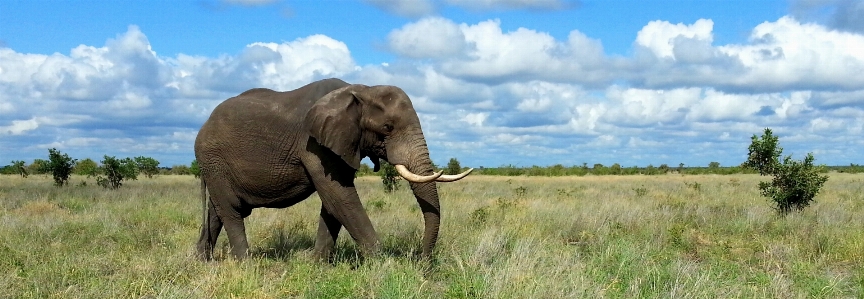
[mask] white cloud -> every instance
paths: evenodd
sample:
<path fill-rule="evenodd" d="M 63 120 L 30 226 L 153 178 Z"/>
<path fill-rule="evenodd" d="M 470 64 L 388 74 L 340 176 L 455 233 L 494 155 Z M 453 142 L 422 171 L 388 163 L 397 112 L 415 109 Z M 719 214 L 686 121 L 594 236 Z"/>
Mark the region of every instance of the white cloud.
<path fill-rule="evenodd" d="M 419 115 L 433 157 L 454 157 L 503 162 L 483 164 L 535 163 L 539 165 L 580 162 L 633 165 L 687 162 L 700 166 L 716 160 L 732 166 L 751 135 L 771 126 L 784 140 L 784 146 L 794 150 L 804 144 L 848 152 L 847 157 L 860 157 L 854 146 L 864 127 L 864 79 L 857 79 L 864 63 L 863 36 L 784 18 L 755 27 L 749 41 L 741 44 L 714 45 L 712 20 L 700 20 L 688 25 L 660 21 L 650 22 L 637 35 L 631 57 L 606 55 L 601 41 L 575 29 L 559 40 L 549 33 L 526 28 L 504 30 L 501 21 L 491 20 L 462 25 L 441 17 L 427 17 L 390 31 L 387 47 L 399 58 L 358 67 L 347 44 L 323 35 L 313 35 L 283 42 L 257 42 L 238 49 L 240 54 L 209 57 L 179 54 L 173 57 L 158 56 L 143 33 L 136 26 L 99 46 L 82 45 L 65 54 L 46 55 L 19 53 L 9 48 L 0 48 L 0 133 L 18 148 L 61 146 L 82 156 L 98 157 L 119 146 L 125 153 L 159 153 L 172 157 L 189 157 L 196 130 L 220 101 L 254 86 L 287 91 L 323 77 L 339 77 L 353 83 L 397 85 L 409 94 Z"/>
<path fill-rule="evenodd" d="M 463 116 L 461 120 L 471 125 L 476 126 L 483 126 L 484 120 L 485 122 L 488 117 L 489 113 L 468 113 Z"/>
<path fill-rule="evenodd" d="M 622 88 L 618 86 L 611 86 L 606 93 L 606 98 L 615 104 L 605 115 L 604 119 L 617 124 L 626 125 L 647 126 L 665 124 L 672 124 L 681 122 L 688 113 L 690 108 L 699 101 L 701 93 L 700 88 L 689 88 L 666 90 L 655 90 L 631 88 Z"/>
<path fill-rule="evenodd" d="M 649 147 L 660 147 L 664 145 L 664 143 L 662 142 L 652 140 L 648 140 L 638 137 L 630 137 L 628 141 L 627 146 L 631 148 L 636 148 L 643 149 Z"/>
<path fill-rule="evenodd" d="M 388 34 L 388 40 L 390 48 L 395 52 L 403 56 L 414 58 L 442 58 L 463 53 L 466 46 L 465 38 L 458 25 L 447 19 L 439 17 L 428 17 L 420 20 L 414 23 L 405 24 L 402 28 L 394 30 Z"/>
<path fill-rule="evenodd" d="M 34 130 L 39 127 L 39 123 L 35 117 L 27 120 L 13 120 L 9 126 L 0 126 L 0 135 L 20 135 L 26 132 Z"/>
<path fill-rule="evenodd" d="M 672 24 L 666 21 L 654 21 L 650 22 L 637 33 L 636 43 L 651 50 L 657 57 L 675 59 L 674 46 L 679 37 L 702 41 L 706 41 L 709 45 L 713 39 L 713 20 L 699 19 L 693 25 L 688 25 L 680 23 L 676 24 Z"/>
<path fill-rule="evenodd" d="M 748 71 L 744 74 L 730 79 L 730 83 L 738 85 L 751 85 L 760 84 L 778 88 L 796 85 L 800 88 L 823 86 L 848 89 L 862 86 L 864 79 L 860 74 L 864 71 L 864 35 L 829 30 L 823 26 L 815 24 L 803 24 L 790 17 L 784 17 L 775 22 L 765 22 L 755 27 L 750 37 L 751 45 L 730 45 L 718 47 L 725 53 L 739 58 L 741 63 Z"/>
<path fill-rule="evenodd" d="M 280 44 L 272 43 L 254 43 L 248 46 L 240 58 L 246 64 L 254 70 L 262 85 L 275 89 L 288 90 L 296 88 L 323 77 L 338 77 L 354 70 L 355 65 L 348 48 L 344 43 L 323 35 L 313 35 L 305 38 L 300 38 L 294 41 Z"/>
<path fill-rule="evenodd" d="M 9 102 L 0 102 L 0 114 L 5 114 L 10 113 L 15 111 L 15 107 Z"/>

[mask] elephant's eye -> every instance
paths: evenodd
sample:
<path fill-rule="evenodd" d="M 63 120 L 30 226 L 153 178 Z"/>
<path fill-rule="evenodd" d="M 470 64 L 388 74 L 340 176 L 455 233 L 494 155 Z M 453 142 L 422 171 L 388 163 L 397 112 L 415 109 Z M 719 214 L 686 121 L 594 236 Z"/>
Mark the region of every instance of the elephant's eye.
<path fill-rule="evenodd" d="M 393 128 L 393 125 L 389 124 L 384 124 L 384 128 L 386 132 L 392 132 Z"/>

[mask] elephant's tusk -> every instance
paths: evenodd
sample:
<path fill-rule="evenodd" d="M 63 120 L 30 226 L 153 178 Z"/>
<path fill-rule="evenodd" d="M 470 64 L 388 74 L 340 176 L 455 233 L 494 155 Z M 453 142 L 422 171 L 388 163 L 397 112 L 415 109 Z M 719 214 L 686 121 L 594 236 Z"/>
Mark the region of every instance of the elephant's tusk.
<path fill-rule="evenodd" d="M 454 175 L 442 175 L 438 178 L 435 180 L 438 182 L 452 182 L 460 180 L 465 177 L 473 171 L 473 168 L 471 168 L 466 171 L 460 174 Z"/>
<path fill-rule="evenodd" d="M 424 176 L 415 174 L 410 171 L 403 165 L 397 164 L 395 168 L 399 174 L 401 176 L 410 182 L 419 183 L 425 183 L 433 181 L 437 179 L 442 175 L 443 171 L 440 171 L 428 176 Z"/>

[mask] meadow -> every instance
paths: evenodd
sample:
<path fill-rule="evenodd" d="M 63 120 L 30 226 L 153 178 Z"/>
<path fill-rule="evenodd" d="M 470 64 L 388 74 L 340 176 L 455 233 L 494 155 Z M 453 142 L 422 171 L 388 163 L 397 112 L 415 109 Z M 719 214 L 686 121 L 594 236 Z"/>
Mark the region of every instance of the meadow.
<path fill-rule="evenodd" d="M 198 181 L 193 176 L 166 175 L 128 182 L 118 190 L 102 189 L 91 179 L 74 175 L 70 187 L 54 188 L 49 176 L 0 176 L 0 297 L 7 298 L 702 298 L 864 298 L 864 174 L 832 174 L 811 207 L 781 218 L 758 192 L 759 175 L 698 175 L 526 177 L 471 176 L 459 182 L 439 185 L 443 208 L 441 233 L 433 261 L 418 260 L 422 221 L 418 206 L 406 185 L 395 193 L 384 193 L 379 177 L 357 178 L 358 192 L 384 244 L 382 255 L 364 259 L 343 229 L 332 264 L 316 261 L 311 253 L 320 205 L 317 195 L 289 209 L 258 209 L 246 220 L 252 258 L 238 262 L 229 258 L 226 237 L 222 233 L 214 262 L 198 262 L 193 252 L 200 228 L 201 210 Z"/>

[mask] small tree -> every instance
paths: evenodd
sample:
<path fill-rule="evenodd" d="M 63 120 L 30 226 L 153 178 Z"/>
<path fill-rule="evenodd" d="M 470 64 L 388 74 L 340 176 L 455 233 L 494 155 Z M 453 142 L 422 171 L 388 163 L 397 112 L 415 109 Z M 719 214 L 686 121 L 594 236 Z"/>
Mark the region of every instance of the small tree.
<path fill-rule="evenodd" d="M 782 153 L 782 148 L 778 147 L 778 137 L 774 136 L 770 129 L 766 128 L 760 139 L 755 135 L 751 137 L 752 142 L 748 149 L 748 160 L 743 164 L 747 167 L 755 169 L 762 175 L 773 175 L 772 182 L 759 182 L 759 188 L 762 195 L 772 199 L 775 203 L 775 208 L 780 214 L 785 215 L 793 211 L 799 211 L 811 204 L 828 177 L 818 174 L 820 169 L 813 166 L 814 156 L 809 152 L 803 161 L 792 160 L 791 156 L 786 156 L 781 164 L 778 159 Z"/>
<path fill-rule="evenodd" d="M 451 158 L 448 163 L 447 165 L 447 169 L 445 170 L 445 174 L 453 175 L 458 174 L 461 172 L 461 167 L 459 161 L 455 158 Z"/>
<path fill-rule="evenodd" d="M 16 161 L 12 161 L 12 166 L 15 172 L 19 174 L 24 178 L 28 177 L 29 174 L 25 166 L 25 162 L 20 160 Z"/>
<path fill-rule="evenodd" d="M 151 178 L 155 175 L 159 173 L 158 166 L 160 162 L 150 157 L 139 156 L 134 158 L 137 167 L 141 173 L 146 174 L 147 178 Z"/>
<path fill-rule="evenodd" d="M 645 174 L 648 175 L 653 175 L 657 174 L 657 170 L 656 169 L 653 165 L 654 164 L 650 164 L 646 167 Z"/>
<path fill-rule="evenodd" d="M 48 150 L 49 152 L 49 160 L 47 164 L 46 169 L 51 172 L 54 180 L 54 185 L 59 187 L 60 186 L 68 185 L 69 178 L 71 174 L 76 160 L 71 158 L 67 154 L 63 154 L 55 148 L 52 148 Z"/>
<path fill-rule="evenodd" d="M 359 177 L 369 175 L 373 173 L 373 169 L 368 166 L 367 164 L 363 163 L 361 163 L 359 167 L 355 173 L 355 177 Z"/>
<path fill-rule="evenodd" d="M 27 171 L 31 174 L 44 174 L 48 172 L 49 172 L 48 165 L 49 167 L 49 161 L 42 159 L 34 159 L 33 163 L 27 166 Z"/>
<path fill-rule="evenodd" d="M 622 173 L 622 168 L 620 164 L 619 163 L 615 163 L 610 166 L 610 173 L 614 175 L 621 175 Z"/>
<path fill-rule="evenodd" d="M 173 175 L 187 175 L 191 174 L 190 169 L 190 167 L 186 165 L 173 165 L 169 173 Z"/>
<path fill-rule="evenodd" d="M 765 175 L 774 174 L 779 164 L 779 158 L 782 152 L 782 148 L 778 147 L 778 137 L 774 136 L 770 128 L 766 128 L 760 139 L 754 134 L 751 138 L 751 143 L 748 149 L 748 158 L 744 165 L 749 168 L 759 171 L 760 175 Z"/>
<path fill-rule="evenodd" d="M 198 164 L 197 159 L 196 159 L 192 161 L 190 165 L 190 172 L 196 177 L 194 178 L 199 178 L 200 176 L 200 169 Z"/>
<path fill-rule="evenodd" d="M 98 170 L 98 166 L 96 162 L 89 158 L 85 158 L 85 159 L 78 161 L 74 169 L 74 173 L 79 175 L 94 176 L 96 175 Z"/>
<path fill-rule="evenodd" d="M 100 175 L 96 177 L 97 184 L 105 188 L 118 189 L 122 184 L 123 180 L 137 180 L 138 168 L 134 160 L 130 158 L 126 158 L 121 160 L 114 157 L 105 155 L 101 163 L 100 171 L 107 176 L 105 178 Z"/>
<path fill-rule="evenodd" d="M 385 161 L 381 161 L 380 175 L 383 183 L 385 192 L 389 193 L 398 190 L 399 186 L 398 181 L 400 178 L 397 171 L 396 172 L 395 166 Z"/>
<path fill-rule="evenodd" d="M 658 168 L 658 170 L 661 172 L 659 173 L 665 174 L 669 172 L 669 166 L 666 164 L 661 164 Z"/>

